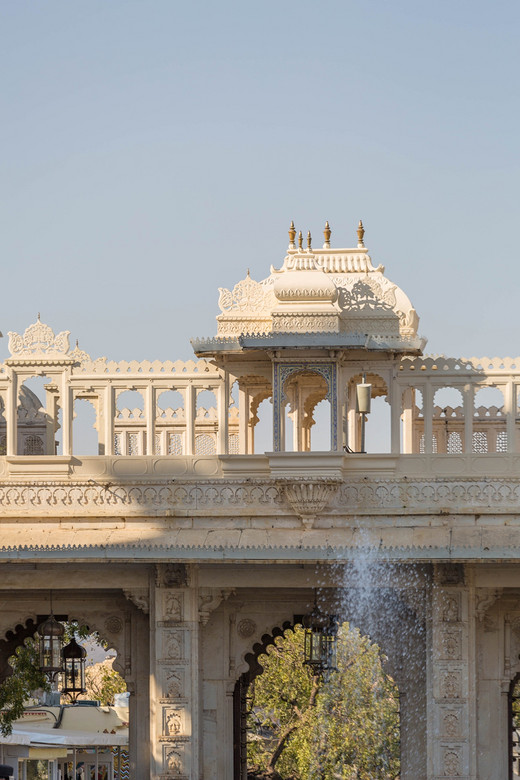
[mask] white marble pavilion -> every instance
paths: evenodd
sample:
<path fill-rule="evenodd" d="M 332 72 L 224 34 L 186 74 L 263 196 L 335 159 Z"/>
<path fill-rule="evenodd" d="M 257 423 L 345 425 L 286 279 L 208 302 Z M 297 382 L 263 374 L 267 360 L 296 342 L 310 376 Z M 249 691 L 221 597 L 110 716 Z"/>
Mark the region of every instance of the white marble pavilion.
<path fill-rule="evenodd" d="M 129 739 L 133 779 L 243 780 L 245 776 L 243 697 L 267 646 L 311 608 L 318 584 L 323 608 L 338 611 L 381 645 L 401 694 L 402 780 L 505 780 L 520 774 L 511 708 L 520 673 L 520 358 L 426 356 L 417 313 L 407 296 L 368 255 L 361 223 L 355 248 L 333 249 L 328 224 L 319 250 L 290 227 L 288 249 L 261 282 L 247 275 L 230 290 L 220 289 L 216 337 L 193 340 L 194 361 L 114 361 L 70 347 L 68 330 L 56 334 L 39 319 L 22 334 L 9 332 L 8 356 L 0 366 L 0 620 L 0 661 L 3 676 L 9 672 L 7 659 L 49 612 L 49 591 L 53 592 L 54 612 L 96 628 L 118 652 L 117 665 L 131 690 Z M 97 440 L 95 452 L 84 453 L 76 425 L 85 408 L 90 408 Z M 377 407 L 386 427 L 384 453 L 367 446 Z M 359 412 L 363 386 L 372 400 L 371 413 Z M 267 447 L 258 445 L 260 429 L 273 431 Z M 36 376 L 43 385 L 41 393 L 30 388 Z"/>

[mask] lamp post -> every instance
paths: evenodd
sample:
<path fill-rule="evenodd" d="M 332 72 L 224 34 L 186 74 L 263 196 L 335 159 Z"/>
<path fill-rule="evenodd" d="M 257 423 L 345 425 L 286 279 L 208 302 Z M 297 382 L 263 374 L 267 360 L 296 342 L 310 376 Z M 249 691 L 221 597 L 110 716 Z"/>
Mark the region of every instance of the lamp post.
<path fill-rule="evenodd" d="M 85 672 L 86 650 L 72 638 L 71 642 L 64 648 L 62 652 L 64 668 L 64 682 L 62 692 L 70 697 L 72 702 L 76 703 L 78 696 L 85 693 Z"/>
<path fill-rule="evenodd" d="M 366 453 L 365 437 L 366 415 L 370 413 L 370 409 L 372 385 L 366 382 L 366 375 L 363 371 L 362 378 L 362 382 L 356 386 L 356 404 L 358 413 L 361 415 L 361 444 L 360 453 Z"/>

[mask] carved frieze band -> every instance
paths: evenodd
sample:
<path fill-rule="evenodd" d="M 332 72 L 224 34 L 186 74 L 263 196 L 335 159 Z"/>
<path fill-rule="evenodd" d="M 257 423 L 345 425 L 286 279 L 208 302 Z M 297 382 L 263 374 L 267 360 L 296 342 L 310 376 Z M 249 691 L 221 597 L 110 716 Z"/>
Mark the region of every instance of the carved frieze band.
<path fill-rule="evenodd" d="M 302 479 L 281 483 L 279 479 L 267 480 L 212 480 L 169 484 L 137 482 L 106 486 L 89 482 L 33 482 L 29 485 L 4 482 L 0 487 L 0 516 L 29 515 L 53 515 L 70 516 L 87 515 L 108 516 L 119 515 L 158 516 L 184 509 L 205 514 L 208 507 L 226 510 L 257 507 L 265 513 L 296 509 L 297 514 L 311 514 L 299 510 L 310 506 L 310 490 L 304 495 L 304 485 L 316 486 L 316 493 L 325 492 L 324 506 L 333 514 L 371 514 L 378 512 L 401 515 L 450 510 L 481 513 L 487 508 L 495 514 L 518 509 L 520 502 L 520 480 L 431 479 L 417 480 L 376 480 L 350 479 L 331 489 L 335 479 Z"/>

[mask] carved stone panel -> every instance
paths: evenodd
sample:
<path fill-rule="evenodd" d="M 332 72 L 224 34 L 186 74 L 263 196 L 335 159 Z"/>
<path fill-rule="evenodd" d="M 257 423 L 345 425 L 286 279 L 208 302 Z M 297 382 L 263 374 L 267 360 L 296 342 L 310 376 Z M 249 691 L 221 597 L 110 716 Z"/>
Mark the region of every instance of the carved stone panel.
<path fill-rule="evenodd" d="M 177 563 L 170 563 L 166 564 L 157 564 L 156 569 L 156 587 L 175 588 L 187 587 L 188 583 L 188 571 L 185 564 Z"/>
<path fill-rule="evenodd" d="M 458 622 L 460 619 L 460 594 L 446 594 L 442 600 L 441 611 L 441 617 L 443 622 Z"/>
<path fill-rule="evenodd" d="M 180 622 L 183 618 L 183 599 L 184 597 L 182 593 L 174 592 L 168 590 L 163 593 L 163 616 L 165 621 Z"/>
<path fill-rule="evenodd" d="M 459 627 L 451 626 L 438 631 L 437 652 L 439 658 L 447 660 L 460 660 L 462 656 L 462 629 Z"/>
<path fill-rule="evenodd" d="M 443 772 L 445 777 L 460 777 L 462 773 L 461 758 L 460 751 L 450 748 L 449 749 L 445 749 L 443 759 Z"/>
<path fill-rule="evenodd" d="M 172 630 L 165 630 L 163 634 L 163 659 L 182 660 L 184 657 L 184 632 Z"/>
<path fill-rule="evenodd" d="M 185 692 L 184 673 L 182 669 L 171 667 L 166 667 L 164 670 L 164 675 L 163 694 L 164 698 L 173 699 L 184 698 Z"/>
<path fill-rule="evenodd" d="M 440 697 L 444 699 L 458 699 L 462 697 L 461 670 L 444 670 L 440 672 Z"/>
<path fill-rule="evenodd" d="M 440 713 L 440 729 L 442 734 L 445 738 L 460 739 L 461 735 L 462 724 L 461 719 L 462 715 L 462 711 L 460 708 L 452 707 L 442 707 Z"/>
<path fill-rule="evenodd" d="M 167 736 L 175 737 L 184 734 L 184 711 L 178 708 L 165 707 L 163 710 L 163 733 Z"/>
<path fill-rule="evenodd" d="M 166 771 L 167 772 L 166 777 L 182 777 L 187 775 L 185 764 L 184 745 L 173 745 L 175 746 L 167 745 L 163 746 L 163 764 Z"/>

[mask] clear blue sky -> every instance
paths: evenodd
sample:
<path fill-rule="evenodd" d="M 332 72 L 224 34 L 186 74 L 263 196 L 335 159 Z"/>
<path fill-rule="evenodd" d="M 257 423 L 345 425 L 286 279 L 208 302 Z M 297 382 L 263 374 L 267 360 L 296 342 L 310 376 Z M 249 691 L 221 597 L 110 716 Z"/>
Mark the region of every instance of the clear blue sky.
<path fill-rule="evenodd" d="M 4 279 L 0 329 L 20 331 L 35 320 L 37 312 L 57 330 L 69 329 L 87 352 L 116 358 L 190 358 L 189 336 L 213 335 L 219 286 L 231 286 L 250 270 L 258 280 L 283 259 L 290 219 L 320 240 L 326 218 L 333 228 L 333 246 L 354 245 L 357 220 L 363 218 L 373 261 L 386 264 L 388 276 L 407 291 L 421 317 L 421 332 L 429 338 L 428 350 L 458 355 L 520 354 L 519 333 L 519 67 L 520 3 L 471 0 L 341 0 L 337 2 L 177 2 L 173 0 L 89 0 L 61 1 L 5 0 L 0 6 L 1 139 L 0 236 Z M 6 339 L 0 341 L 0 355 L 7 356 Z"/>

